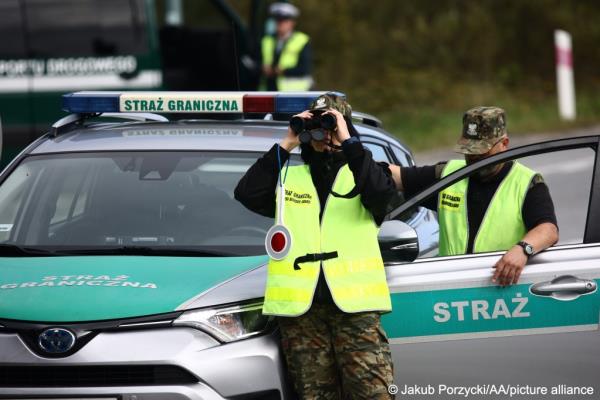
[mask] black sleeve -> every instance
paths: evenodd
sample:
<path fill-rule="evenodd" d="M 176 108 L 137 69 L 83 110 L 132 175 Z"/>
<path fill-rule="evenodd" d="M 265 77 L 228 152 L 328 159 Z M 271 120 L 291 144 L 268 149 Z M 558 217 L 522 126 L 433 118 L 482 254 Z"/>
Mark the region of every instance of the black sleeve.
<path fill-rule="evenodd" d="M 361 201 L 365 208 L 372 213 L 376 223 L 380 225 L 390 210 L 390 204 L 392 199 L 396 194 L 395 184 L 392 177 L 387 163 L 373 161 L 370 157 L 364 184 L 360 193 L 361 197 Z M 361 177 L 366 150 L 360 142 L 345 142 L 342 146 L 343 151 L 348 161 L 349 167 L 353 174 L 355 182 L 359 182 Z"/>
<path fill-rule="evenodd" d="M 401 178 L 404 189 L 405 198 L 408 199 L 437 182 L 440 178 L 443 167 L 446 163 L 440 163 L 432 166 L 412 167 L 401 167 Z M 422 206 L 434 211 L 437 211 L 437 197 L 432 197 L 424 202 Z"/>
<path fill-rule="evenodd" d="M 283 70 L 283 75 L 287 77 L 299 77 L 306 76 L 311 74 L 312 60 L 312 49 L 311 44 L 309 41 L 300 52 L 297 65 L 295 67 Z"/>
<path fill-rule="evenodd" d="M 554 224 L 558 229 L 558 226 L 553 203 L 547 186 L 543 181 L 533 182 L 526 195 L 522 209 L 522 214 L 523 220 L 528 231 L 534 228 L 541 223 L 549 222 Z"/>
<path fill-rule="evenodd" d="M 279 173 L 279 168 L 277 156 L 277 150 L 279 147 L 281 165 L 283 166 L 289 158 L 289 152 L 280 147 L 276 144 L 252 165 L 238 183 L 234 192 L 234 197 L 250 210 L 266 217 L 275 217 L 275 189 L 277 184 Z"/>

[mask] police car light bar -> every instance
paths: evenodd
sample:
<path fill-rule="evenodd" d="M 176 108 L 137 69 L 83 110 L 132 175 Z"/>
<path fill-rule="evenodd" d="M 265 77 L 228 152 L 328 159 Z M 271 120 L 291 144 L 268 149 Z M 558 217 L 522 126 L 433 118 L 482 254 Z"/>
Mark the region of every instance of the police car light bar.
<path fill-rule="evenodd" d="M 159 92 L 119 92 L 97 91 L 85 91 L 66 94 L 62 96 L 63 110 L 72 113 L 105 113 L 109 112 L 146 113 L 286 113 L 299 113 L 309 108 L 309 104 L 319 96 L 328 92 L 172 92 L 167 91 Z"/>

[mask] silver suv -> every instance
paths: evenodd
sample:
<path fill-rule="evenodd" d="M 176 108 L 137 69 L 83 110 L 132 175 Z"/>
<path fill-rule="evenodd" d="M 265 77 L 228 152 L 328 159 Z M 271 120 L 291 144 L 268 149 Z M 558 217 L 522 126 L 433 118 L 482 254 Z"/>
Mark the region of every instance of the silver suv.
<path fill-rule="evenodd" d="M 55 398 L 76 397 L 131 400 L 154 399 L 291 399 L 280 354 L 276 326 L 259 312 L 265 279 L 264 236 L 272 221 L 249 212 L 233 199 L 233 188 L 250 165 L 286 133 L 287 123 L 273 120 L 268 107 L 302 110 L 319 93 L 280 99 L 278 93 L 254 106 L 264 119 L 168 121 L 158 114 L 109 114 L 121 110 L 119 93 L 81 93 L 68 96 L 67 109 L 77 112 L 56 123 L 49 133 L 30 145 L 0 176 L 0 398 Z M 394 310 L 382 317 L 393 351 L 396 386 L 389 389 L 407 395 L 487 398 L 493 395 L 525 398 L 544 389 L 560 398 L 598 393 L 597 372 L 600 368 L 600 295 L 597 289 L 600 274 L 600 175 L 599 135 L 549 141 L 512 149 L 462 169 L 406 201 L 399 192 L 396 207 L 381 227 L 380 238 Z M 517 285 L 501 288 L 491 282 L 492 268 L 502 252 L 436 258 L 437 226 L 435 214 L 418 206 L 444 188 L 492 164 L 516 159 L 542 173 L 551 191 L 559 223 L 561 243 L 531 259 Z M 412 155 L 401 143 L 383 131 L 375 118 L 356 114 L 363 142 L 377 160 L 413 166 Z M 101 122 L 105 116 L 143 120 L 135 122 Z M 298 153 L 291 160 L 300 163 Z"/>
<path fill-rule="evenodd" d="M 234 187 L 250 165 L 287 133 L 287 122 L 272 119 L 289 98 L 296 102 L 279 115 L 285 117 L 297 106 L 300 112 L 320 93 L 306 93 L 295 97 L 267 95 L 280 109 L 252 114 L 254 119 L 217 119 L 169 121 L 159 114 L 115 112 L 120 94 L 97 92 L 65 95 L 65 108 L 74 113 L 55 123 L 48 133 L 25 149 L 0 176 L 0 396 L 97 397 L 119 399 L 271 399 L 290 398 L 279 352 L 277 330 L 272 320 L 260 314 L 267 259 L 263 240 L 273 220 L 251 213 L 233 198 Z M 389 260 L 400 261 L 437 251 L 437 223 L 433 213 L 420 207 L 400 218 L 421 233 L 418 242 L 407 224 L 387 225 L 381 242 Z M 381 129 L 381 123 L 371 116 L 355 114 L 364 145 L 372 151 L 374 159 L 407 166 L 414 165 L 411 153 L 404 145 Z M 196 94 L 217 107 L 241 110 L 227 94 Z M 151 107 L 126 92 L 133 104 L 123 101 L 123 107 Z M 299 153 L 294 153 L 291 162 L 300 163 Z M 402 251 L 393 251 L 392 246 L 403 245 Z M 158 93 L 164 99 L 169 93 Z"/>

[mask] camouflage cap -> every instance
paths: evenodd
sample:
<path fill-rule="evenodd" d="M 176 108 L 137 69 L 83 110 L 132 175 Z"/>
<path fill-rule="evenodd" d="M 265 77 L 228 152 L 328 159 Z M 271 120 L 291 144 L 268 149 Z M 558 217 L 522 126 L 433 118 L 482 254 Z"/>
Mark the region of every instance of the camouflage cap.
<path fill-rule="evenodd" d="M 486 153 L 507 134 L 505 112 L 502 108 L 496 107 L 485 107 L 481 106 L 468 110 L 463 116 L 463 122 L 462 135 L 454 149 L 458 153 L 479 155 Z"/>
<path fill-rule="evenodd" d="M 337 92 L 328 92 L 322 95 L 321 95 L 312 102 L 310 103 L 309 110 L 320 110 L 324 111 L 331 108 L 336 110 L 345 116 L 350 118 L 352 113 L 352 109 L 345 95 L 341 93 Z"/>

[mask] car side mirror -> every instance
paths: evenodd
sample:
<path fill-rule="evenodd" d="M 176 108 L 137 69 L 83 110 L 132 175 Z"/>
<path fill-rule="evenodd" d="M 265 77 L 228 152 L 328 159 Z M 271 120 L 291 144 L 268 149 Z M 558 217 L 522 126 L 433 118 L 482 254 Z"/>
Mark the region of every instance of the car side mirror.
<path fill-rule="evenodd" d="M 410 225 L 398 220 L 390 220 L 382 223 L 379 231 L 378 238 L 381 253 L 384 262 L 412 262 L 419 256 L 419 247 L 417 233 Z"/>

